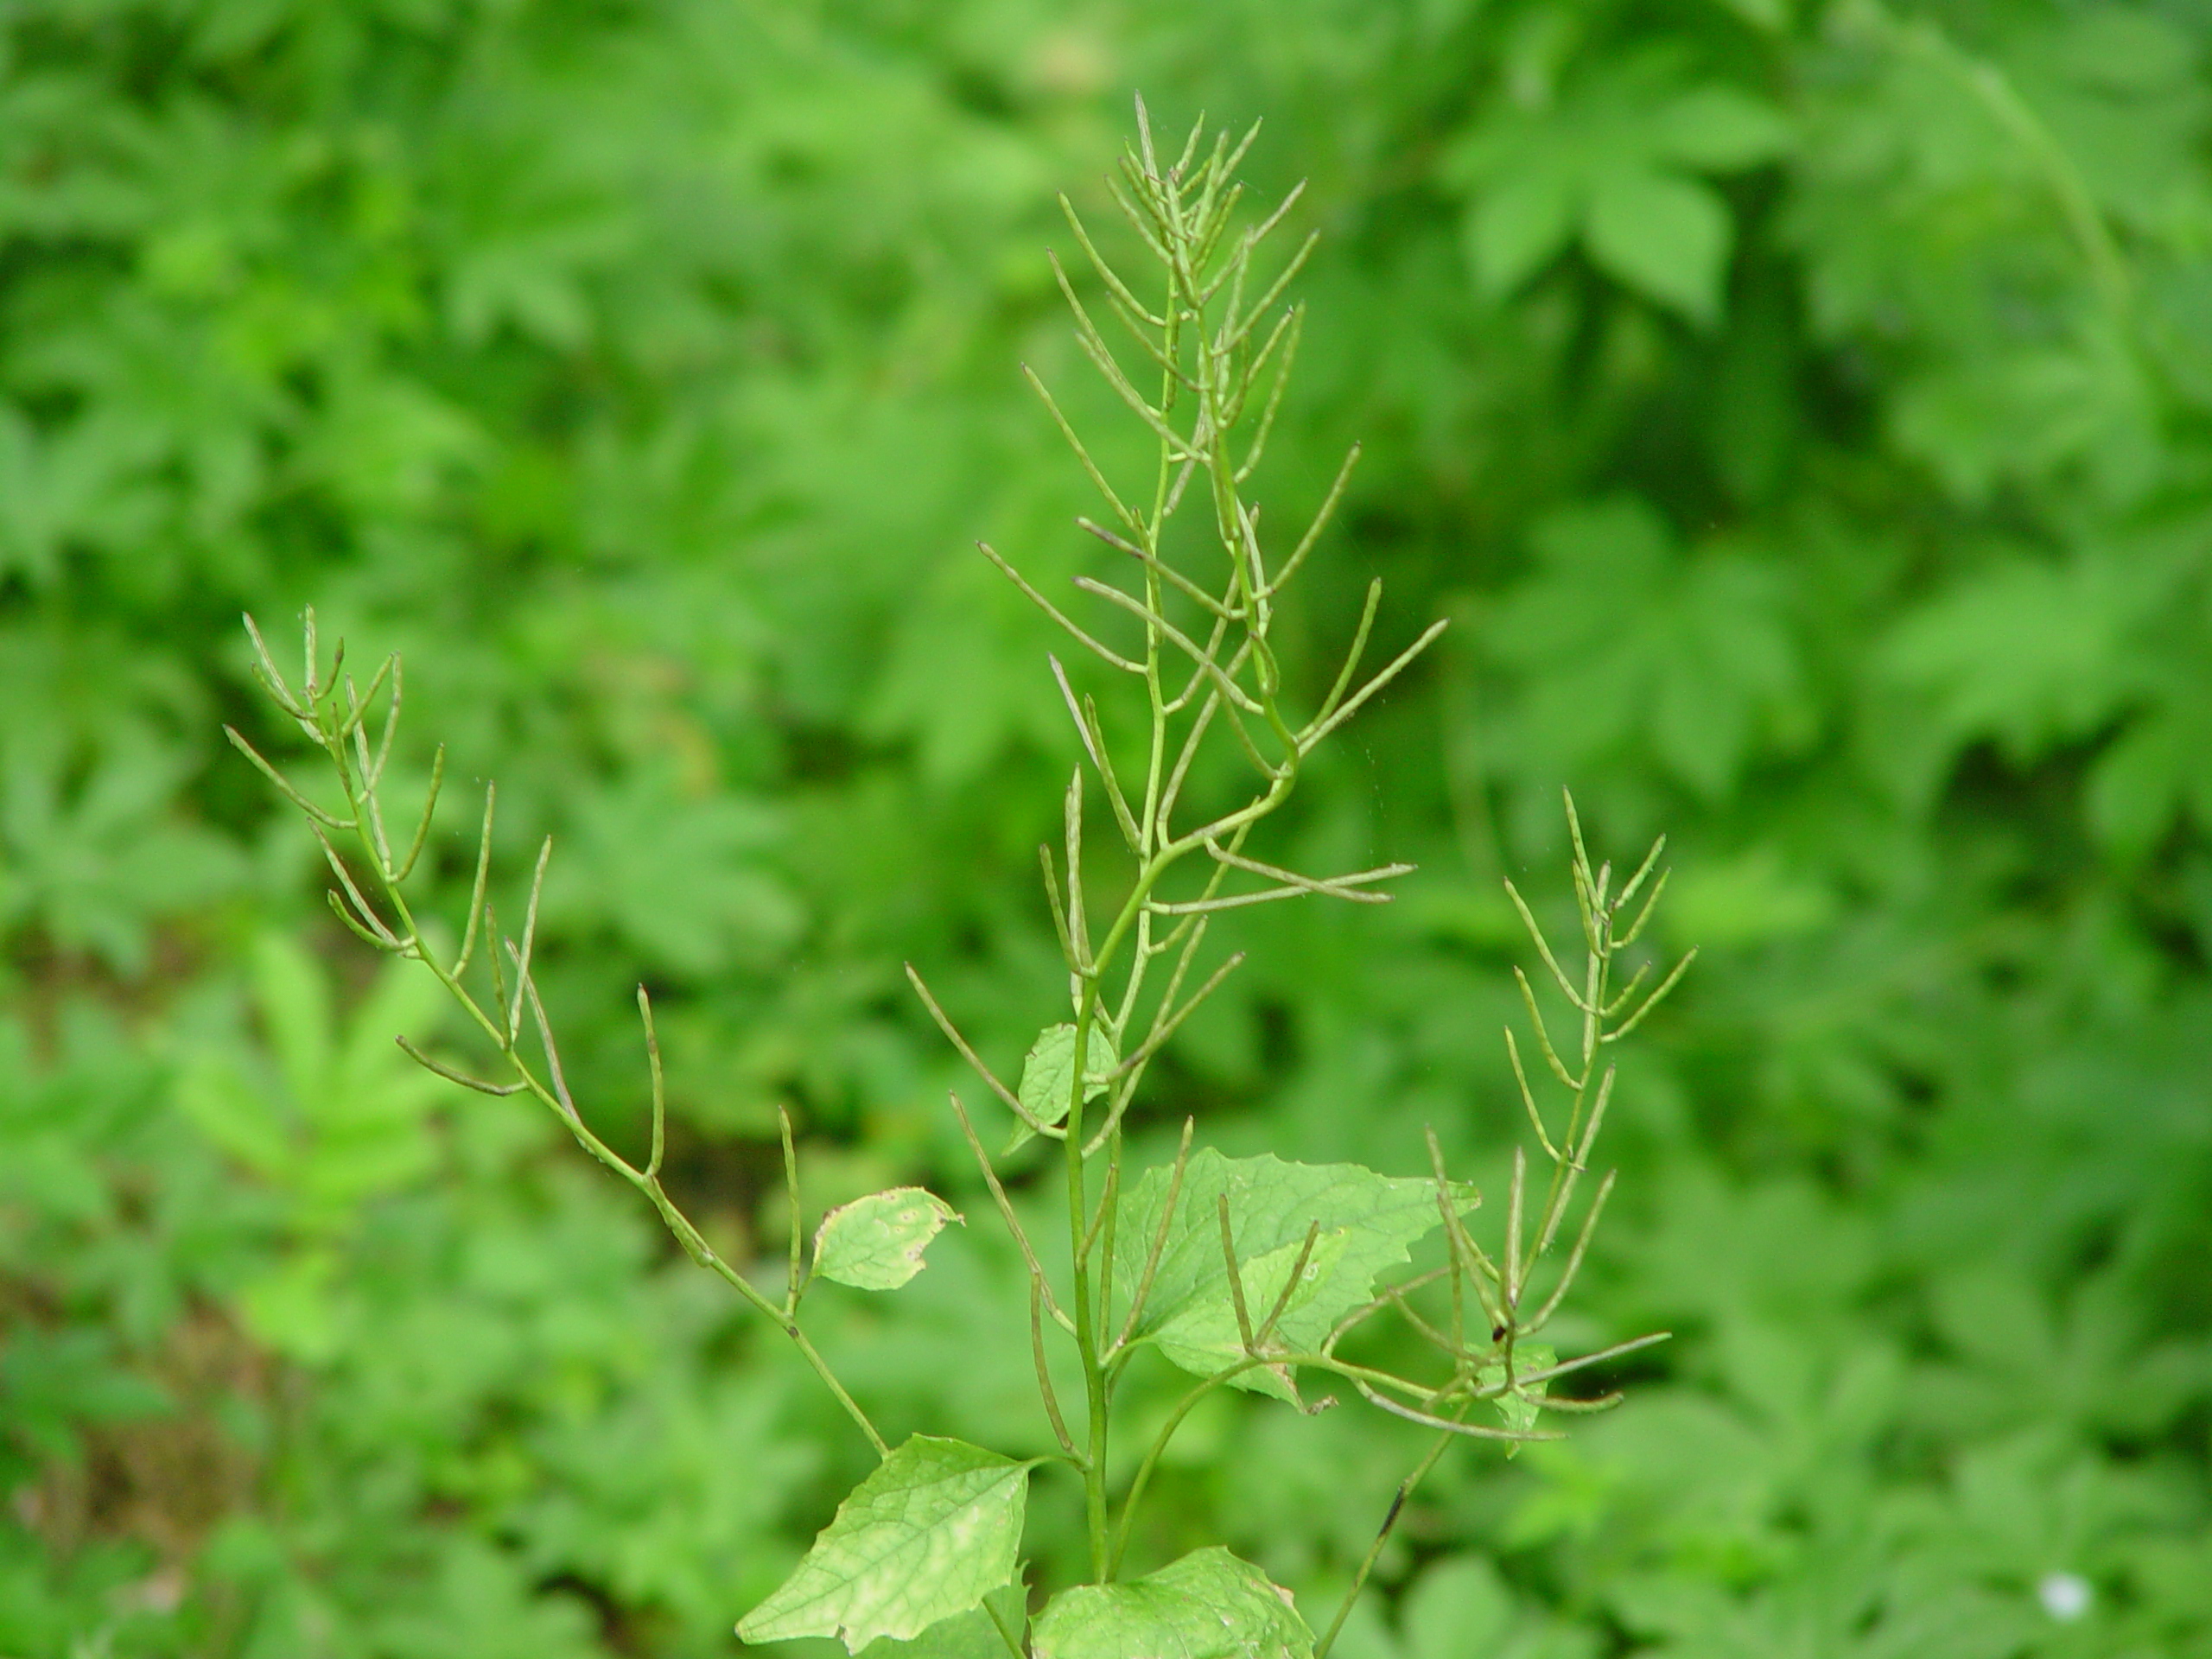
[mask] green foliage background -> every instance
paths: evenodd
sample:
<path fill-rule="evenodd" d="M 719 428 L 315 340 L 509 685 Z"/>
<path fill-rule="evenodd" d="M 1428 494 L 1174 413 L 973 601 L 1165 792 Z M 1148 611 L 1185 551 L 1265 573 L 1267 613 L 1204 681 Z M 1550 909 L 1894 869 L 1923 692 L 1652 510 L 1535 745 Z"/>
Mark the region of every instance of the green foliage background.
<path fill-rule="evenodd" d="M 1292 633 L 1294 677 L 1321 674 L 1375 572 L 1395 645 L 1440 612 L 1457 626 L 1311 784 L 1286 834 L 1311 864 L 1421 861 L 1386 912 L 1270 907 L 1233 931 L 1255 952 L 1155 1089 L 1153 1132 L 1194 1108 L 1215 1144 L 1420 1173 L 1424 1122 L 1491 1186 L 1516 1116 L 1500 1047 L 1516 937 L 1497 877 L 1560 887 L 1560 785 L 1614 852 L 1673 836 L 1673 941 L 1705 949 L 1613 1108 L 1622 1183 L 1570 1343 L 1675 1328 L 1623 1411 L 1515 1460 L 1462 1452 L 1424 1489 L 1341 1651 L 1362 1656 L 2189 1655 L 2212 1649 L 2212 73 L 2202 4 L 1753 0 L 19 0 L 0 15 L 0 1654 L 491 1659 L 721 1653 L 865 1460 L 833 1407 L 547 1124 L 423 1077 L 388 1042 L 440 1013 L 335 934 L 296 826 L 219 737 L 223 718 L 273 739 L 245 675 L 242 608 L 281 636 L 306 602 L 364 652 L 407 652 L 411 737 L 449 741 L 454 781 L 498 775 L 504 874 L 556 832 L 543 974 L 583 1093 L 618 1132 L 642 1121 L 630 983 L 645 976 L 664 1010 L 686 1199 L 732 1250 L 780 1249 L 773 1107 L 798 1112 L 810 1210 L 905 1179 L 976 1201 L 942 1096 L 957 1067 L 902 988 L 911 957 L 1007 1066 L 1062 1009 L 1033 860 L 1076 749 L 1042 670 L 1049 628 L 969 550 L 981 537 L 1046 573 L 1083 569 L 1085 487 L 1015 372 L 1025 359 L 1101 421 L 1045 265 L 1063 185 L 1093 207 L 1137 86 L 1166 120 L 1266 118 L 1255 183 L 1313 180 L 1300 217 L 1323 232 L 1302 374 L 1269 466 L 1281 514 L 1310 509 L 1350 438 L 1367 456 Z M 1389 1426 L 1242 1401 L 1193 1422 L 1147 1558 L 1224 1541 L 1325 1609 L 1412 1454 Z M 895 1300 L 849 1296 L 824 1344 L 883 1424 L 1039 1449 L 1017 1267 L 974 1226 Z M 1071 1496 L 1040 1479 L 1031 1536 L 1049 1577 L 1074 1539 Z M 466 880 L 465 812 L 437 856 Z"/>

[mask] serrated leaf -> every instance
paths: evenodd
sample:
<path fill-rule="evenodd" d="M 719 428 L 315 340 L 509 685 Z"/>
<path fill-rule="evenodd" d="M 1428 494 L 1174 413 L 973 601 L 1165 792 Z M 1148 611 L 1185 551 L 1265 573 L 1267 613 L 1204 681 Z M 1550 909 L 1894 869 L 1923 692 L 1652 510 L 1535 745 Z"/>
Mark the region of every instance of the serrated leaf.
<path fill-rule="evenodd" d="M 790 1578 L 739 1624 L 736 1632 L 749 1643 L 813 1636 L 836 1637 L 854 1654 L 880 1637 L 910 1640 L 939 1622 L 981 1607 L 987 1596 L 1013 1582 L 1026 1508 L 1027 1464 L 953 1440 L 917 1435 L 904 1443 L 850 1493 Z"/>
<path fill-rule="evenodd" d="M 1313 1637 L 1288 1595 L 1256 1567 L 1217 1546 L 1195 1552 L 1148 1576 L 1129 1583 L 1078 1586 L 1057 1596 L 1035 1621 L 1033 1645 L 1036 1659 L 1311 1659 Z"/>
<path fill-rule="evenodd" d="M 1584 229 L 1586 245 L 1593 260 L 1615 279 L 1701 324 L 1714 323 L 1719 315 L 1722 283 L 1734 232 L 1727 205 L 1709 185 L 1677 174 L 1636 168 L 1610 175 L 1595 186 L 1586 207 Z"/>
<path fill-rule="evenodd" d="M 1355 1165 L 1309 1166 L 1267 1155 L 1234 1160 L 1208 1148 L 1190 1159 L 1136 1336 L 1158 1341 L 1164 1355 L 1185 1370 L 1205 1376 L 1231 1364 L 1242 1351 L 1219 1229 L 1217 1204 L 1226 1195 L 1249 1317 L 1255 1326 L 1265 1319 L 1312 1225 L 1319 1224 L 1306 1286 L 1295 1292 L 1275 1330 L 1278 1346 L 1305 1349 L 1322 1339 L 1339 1318 L 1370 1299 L 1379 1274 L 1409 1260 L 1409 1246 L 1440 1224 L 1435 1185 L 1429 1179 L 1394 1179 Z M 1170 1174 L 1155 1167 L 1137 1181 L 1121 1200 L 1112 1269 L 1116 1301 L 1127 1307 L 1160 1224 Z M 1288 1397 L 1287 1382 L 1273 1370 L 1256 1369 L 1234 1380 L 1237 1386 Z M 1471 1187 L 1454 1186 L 1454 1200 L 1463 1211 L 1478 1202 Z"/>
<path fill-rule="evenodd" d="M 804 922 L 803 908 L 773 867 L 769 853 L 782 830 L 778 811 L 763 802 L 724 792 L 699 797 L 667 768 L 649 767 L 580 797 L 574 808 L 575 829 L 568 855 L 553 860 L 545 893 L 546 918 L 570 926 L 606 925 L 654 960 L 685 975 L 707 976 L 770 954 L 795 937 Z"/>
<path fill-rule="evenodd" d="M 824 1217 L 814 1240 L 813 1272 L 857 1289 L 889 1290 L 905 1285 L 923 1269 L 925 1249 L 948 1223 L 963 1219 L 945 1203 L 921 1187 L 906 1186 L 873 1194 L 831 1211 Z"/>
<path fill-rule="evenodd" d="M 1043 1123 L 1054 1126 L 1066 1119 L 1071 1103 L 1076 1028 L 1071 1023 L 1058 1023 L 1041 1031 L 1026 1058 L 1017 1094 L 1025 1109 Z M 1119 1062 L 1113 1043 L 1103 1031 L 1093 1027 L 1086 1043 L 1086 1103 L 1101 1096 Z M 1006 1150 L 1011 1153 L 1035 1136 L 1025 1122 L 1018 1124 Z"/>

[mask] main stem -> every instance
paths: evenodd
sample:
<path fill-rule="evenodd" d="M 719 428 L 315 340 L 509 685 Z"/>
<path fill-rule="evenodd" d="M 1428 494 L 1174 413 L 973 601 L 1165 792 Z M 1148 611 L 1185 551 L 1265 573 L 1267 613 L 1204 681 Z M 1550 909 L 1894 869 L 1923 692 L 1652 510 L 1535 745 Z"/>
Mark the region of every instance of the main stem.
<path fill-rule="evenodd" d="M 1090 1032 L 1098 1009 L 1100 980 L 1108 956 L 1104 949 L 1084 975 L 1084 989 L 1077 1016 L 1065 1146 L 1075 1325 L 1089 1410 L 1088 1452 L 1084 1469 L 1086 1519 L 1095 1582 L 1106 1583 L 1109 1572 L 1105 1476 L 1109 1402 L 1106 1379 L 1099 1359 L 1096 1314 L 1085 1240 L 1087 1212 L 1083 1120 Z M 1118 920 L 1106 948 L 1109 950 L 1123 924 Z M 1079 873 L 1071 870 L 1070 880 L 1080 880 Z"/>
<path fill-rule="evenodd" d="M 1109 1444 L 1111 1382 L 1099 1352 L 1099 1306 L 1093 1287 L 1090 1254 L 1086 1249 L 1088 1209 L 1084 1162 L 1084 1109 L 1090 1033 L 1099 1015 L 1103 977 L 1161 874 L 1176 855 L 1164 850 L 1146 861 L 1135 887 L 1082 975 L 1083 990 L 1077 1017 L 1070 1103 L 1064 1143 L 1076 1336 L 1085 1383 L 1089 1422 L 1087 1453 L 1084 1470 L 1087 1526 L 1095 1583 L 1110 1582 L 1112 1572 L 1105 1467 Z M 1116 1138 L 1110 1156 L 1120 1155 Z"/>
<path fill-rule="evenodd" d="M 1075 1329 L 1090 1411 L 1087 1455 L 1084 1468 L 1086 1518 L 1095 1582 L 1109 1582 L 1118 1568 L 1119 1547 L 1110 1545 L 1106 1477 L 1113 1371 L 1100 1351 L 1099 1330 L 1110 1323 L 1111 1244 L 1094 1282 L 1084 1153 L 1084 1120 L 1091 1033 L 1101 1019 L 1115 1026 L 1104 1006 L 1105 979 L 1120 948 L 1135 933 L 1134 955 L 1121 1005 L 1125 1027 L 1153 950 L 1147 902 L 1166 869 L 1216 835 L 1241 836 L 1287 796 L 1299 768 L 1300 752 L 1277 706 L 1278 676 L 1265 641 L 1267 611 L 1262 575 L 1246 556 L 1246 527 L 1229 447 L 1220 346 L 1206 332 L 1206 302 L 1191 253 L 1197 232 L 1185 217 L 1177 177 L 1172 170 L 1164 179 L 1154 174 L 1160 207 L 1170 224 L 1160 414 L 1175 407 L 1183 326 L 1193 330 L 1196 402 L 1192 443 L 1161 446 L 1152 511 L 1144 519 L 1145 590 L 1148 616 L 1163 614 L 1166 597 L 1156 573 L 1175 467 L 1194 458 L 1207 470 L 1217 526 L 1233 570 L 1232 588 L 1252 650 L 1263 718 L 1285 753 L 1259 798 L 1204 828 L 1170 840 L 1161 802 L 1170 711 L 1160 675 L 1164 641 L 1159 624 L 1147 620 L 1143 669 L 1152 719 L 1142 820 L 1136 831 L 1137 878 L 1118 915 L 1090 960 L 1074 963 L 1080 985 L 1064 1144 Z M 1116 1186 L 1122 1143 L 1117 1129 L 1106 1136 L 1108 1200 Z M 1114 1224 L 1109 1216 L 1098 1231 L 1110 1241 Z M 1067 880 L 1077 883 L 1082 873 L 1071 866 Z M 1241 278 L 1229 305 L 1233 318 Z"/>

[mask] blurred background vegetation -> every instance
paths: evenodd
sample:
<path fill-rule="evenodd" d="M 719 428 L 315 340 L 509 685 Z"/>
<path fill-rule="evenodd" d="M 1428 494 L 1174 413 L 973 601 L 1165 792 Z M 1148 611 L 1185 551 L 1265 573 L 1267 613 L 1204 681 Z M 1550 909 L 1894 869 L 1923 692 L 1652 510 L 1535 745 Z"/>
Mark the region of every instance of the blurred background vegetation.
<path fill-rule="evenodd" d="M 1675 1329 L 1621 1412 L 1512 1461 L 1465 1450 L 1424 1489 L 1340 1651 L 1356 1659 L 1654 1653 L 1774 1659 L 2212 1653 L 2212 15 L 2199 0 L 14 0 L 0 18 L 0 1654 L 493 1659 L 729 1653 L 731 1622 L 784 1573 L 866 1452 L 774 1343 L 545 1122 L 413 1072 L 388 1040 L 442 1012 L 337 932 L 298 825 L 219 739 L 223 719 L 283 747 L 246 677 L 241 609 L 281 639 L 308 602 L 363 655 L 406 651 L 413 766 L 444 737 L 454 783 L 499 777 L 503 875 L 557 836 L 542 961 L 581 1090 L 618 1135 L 640 1122 L 632 982 L 654 986 L 671 1062 L 683 1195 L 728 1249 L 781 1249 L 773 1109 L 798 1115 L 810 1209 L 905 1178 L 976 1201 L 942 1099 L 957 1068 L 902 987 L 911 957 L 1008 1067 L 1058 995 L 1033 861 L 1076 750 L 1042 669 L 1049 628 L 972 553 L 981 537 L 1054 578 L 1084 569 L 1086 488 L 1016 372 L 1024 359 L 1100 419 L 1046 267 L 1062 187 L 1092 208 L 1140 86 L 1165 121 L 1267 118 L 1249 172 L 1322 232 L 1304 360 L 1262 490 L 1284 519 L 1310 510 L 1351 439 L 1367 456 L 1290 633 L 1294 683 L 1325 673 L 1368 576 L 1385 576 L 1389 649 L 1440 613 L 1455 629 L 1316 777 L 1267 857 L 1423 865 L 1385 912 L 1272 907 L 1229 931 L 1255 955 L 1156 1078 L 1149 1131 L 1194 1109 L 1212 1143 L 1420 1173 L 1423 1123 L 1486 1175 L 1516 1130 L 1501 1042 L 1516 938 L 1498 877 L 1560 890 L 1560 786 L 1614 854 L 1673 836 L 1672 939 L 1705 955 L 1625 1078 L 1611 1122 L 1624 1178 L 1570 1341 Z M 1325 1610 L 1377 1523 L 1409 1442 L 1347 1409 L 1307 1421 L 1262 1401 L 1194 1422 L 1144 1550 L 1226 1540 Z M 899 1300 L 823 1302 L 829 1345 L 882 1424 L 1040 1446 L 1014 1264 L 975 1226 Z M 1058 1571 L 1073 1506 L 1049 1479 L 1035 1502 L 1039 1571 Z M 459 807 L 435 849 L 450 886 L 474 850 Z"/>

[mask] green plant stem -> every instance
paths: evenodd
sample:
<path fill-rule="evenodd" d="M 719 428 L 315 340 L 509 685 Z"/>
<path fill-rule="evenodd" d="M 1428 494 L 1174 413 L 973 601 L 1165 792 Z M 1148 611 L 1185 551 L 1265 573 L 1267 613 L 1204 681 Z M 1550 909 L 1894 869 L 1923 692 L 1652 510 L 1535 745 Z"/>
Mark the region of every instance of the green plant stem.
<path fill-rule="evenodd" d="M 1205 1377 L 1188 1389 L 1172 1409 L 1154 1438 L 1132 1478 L 1116 1535 L 1113 1560 L 1116 1571 L 1128 1548 L 1138 1506 L 1171 1440 L 1192 1410 L 1208 1395 L 1244 1373 L 1264 1365 L 1310 1369 L 1338 1376 L 1360 1385 L 1392 1387 L 1412 1394 L 1427 1392 L 1394 1375 L 1343 1361 L 1326 1352 L 1284 1351 L 1252 1354 Z M 1509 1390 L 1503 1384 L 1470 1390 L 1457 1397 L 1464 1403 L 1453 1421 L 1475 1404 L 1501 1397 Z M 1515 1441 L 1550 1437 L 1492 1431 L 1459 1431 L 1446 1435 L 1446 1440 L 1473 1433 L 1476 1438 Z"/>
<path fill-rule="evenodd" d="M 1105 1482 L 1115 1367 L 1099 1351 L 1098 1332 L 1110 1322 L 1111 1253 L 1106 1244 L 1094 1288 L 1085 1176 L 1084 1102 L 1091 1033 L 1103 1016 L 1105 980 L 1125 942 L 1135 944 L 1114 1035 L 1123 1039 L 1152 955 L 1150 899 L 1166 872 L 1211 839 L 1242 834 L 1287 799 L 1295 779 L 1301 750 L 1276 703 L 1279 677 L 1266 645 L 1267 604 L 1262 577 L 1248 553 L 1246 520 L 1226 435 L 1233 420 L 1225 404 L 1217 342 L 1205 327 L 1208 299 L 1191 257 L 1197 228 L 1186 222 L 1176 177 L 1154 173 L 1147 139 L 1145 165 L 1172 226 L 1163 321 L 1161 404 L 1154 426 L 1160 436 L 1151 512 L 1123 517 L 1137 537 L 1143 563 L 1145 644 L 1142 664 L 1150 725 L 1141 816 L 1133 842 L 1140 868 L 1131 891 L 1090 958 L 1072 963 L 1080 982 L 1064 1156 L 1077 1344 L 1090 1410 L 1089 1464 L 1084 1471 L 1086 1521 L 1094 1576 L 1109 1582 L 1118 1566 L 1120 1549 L 1109 1548 L 1109 1513 Z M 1256 675 L 1256 702 L 1284 757 L 1273 767 L 1261 762 L 1268 784 L 1261 797 L 1225 817 L 1170 840 L 1164 815 L 1170 708 L 1160 674 L 1166 633 L 1160 539 L 1183 446 L 1165 423 L 1177 399 L 1182 326 L 1193 324 L 1198 432 L 1205 446 L 1193 455 L 1208 473 L 1217 530 L 1234 572 L 1232 591 Z M 1109 1190 L 1116 1184 L 1122 1147 L 1118 1118 L 1138 1079 L 1133 1072 L 1109 1100 L 1109 1123 L 1103 1135 Z M 1220 340 L 1236 322 L 1235 293 Z M 1210 646 L 1197 655 L 1201 672 L 1214 658 Z M 1092 752 L 1102 772 L 1110 763 L 1103 752 Z M 1116 782 L 1108 777 L 1109 793 L 1120 800 Z M 1225 691 L 1229 683 L 1216 667 L 1217 683 Z M 1113 1224 L 1108 1217 L 1102 1233 L 1110 1241 Z"/>
<path fill-rule="evenodd" d="M 1451 1433 L 1440 1432 L 1414 1470 L 1399 1484 L 1384 1518 L 1357 1570 L 1327 1629 L 1313 1649 L 1313 1659 L 1325 1659 L 1387 1543 L 1403 1508 L 1415 1489 L 1433 1468 L 1453 1438 Z"/>
<path fill-rule="evenodd" d="M 715 1253 L 668 1195 L 657 1175 L 634 1167 L 586 1126 L 564 1090 L 549 1086 L 520 1055 L 518 1038 L 483 1007 L 454 974 L 441 964 L 429 948 L 374 828 L 378 817 L 369 810 L 372 780 L 356 776 L 345 754 L 345 726 L 328 723 L 326 707 L 334 715 L 334 688 L 325 688 L 332 703 L 313 697 L 320 743 L 335 764 L 363 860 L 376 876 L 378 896 L 399 925 L 397 953 L 421 963 L 498 1049 L 524 1090 L 559 1117 L 582 1148 L 647 1198 L 690 1259 L 720 1277 L 746 1301 L 782 1329 L 880 1459 L 890 1454 L 887 1443 L 800 1327 L 795 1314 L 760 1291 Z M 550 1031 L 543 1039 L 557 1077 Z M 527 966 L 518 957 L 518 974 L 527 975 Z M 527 983 L 518 983 L 518 996 Z"/>
<path fill-rule="evenodd" d="M 982 1604 L 993 1625 L 997 1630 L 1014 1659 L 1026 1659 L 1021 1643 L 987 1597 Z"/>
<path fill-rule="evenodd" d="M 1110 1403 L 1107 1380 L 1099 1360 L 1094 1301 L 1085 1239 L 1087 1213 L 1082 1116 L 1087 1077 L 1088 1038 L 1098 1006 L 1098 969 L 1096 966 L 1086 976 L 1074 1041 L 1071 1100 L 1064 1145 L 1076 1337 L 1085 1386 L 1088 1411 L 1088 1455 L 1084 1471 L 1087 1530 L 1095 1582 L 1109 1581 L 1108 1516 L 1103 1471 L 1109 1442 Z"/>
<path fill-rule="evenodd" d="M 1151 1443 L 1133 1477 L 1130 1488 L 1125 1495 L 1113 1551 L 1112 1567 L 1117 1572 L 1130 1539 L 1139 1504 L 1165 1450 L 1191 1411 L 1214 1390 L 1240 1374 L 1266 1362 L 1252 1357 L 1201 1381 L 1187 1390 L 1170 1412 Z"/>

